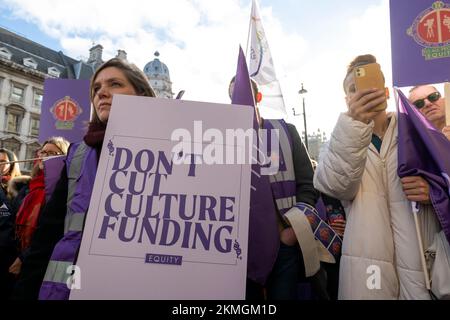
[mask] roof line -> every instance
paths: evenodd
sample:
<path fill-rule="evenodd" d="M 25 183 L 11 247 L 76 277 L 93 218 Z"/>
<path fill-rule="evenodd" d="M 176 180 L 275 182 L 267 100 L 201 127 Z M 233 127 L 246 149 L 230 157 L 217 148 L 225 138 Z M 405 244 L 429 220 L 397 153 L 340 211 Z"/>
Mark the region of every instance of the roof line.
<path fill-rule="evenodd" d="M 3 44 L 8 46 L 17 50 L 35 57 L 39 59 L 39 60 L 43 60 L 51 63 L 61 67 L 64 68 L 65 68 L 65 66 L 53 61 L 47 59 L 40 56 L 27 51 L 12 45 L 8 43 L 6 43 L 2 41 L 0 41 L 0 44 Z"/>
<path fill-rule="evenodd" d="M 45 49 L 48 50 L 52 51 L 52 52 L 57 54 L 58 52 L 50 48 L 43 45 L 28 38 L 24 35 L 11 29 L 7 28 L 6 28 L 2 25 L 0 25 L 0 29 L 4 29 L 5 30 L 12 36 L 14 36 L 20 38 L 20 40 L 26 41 L 30 43 Z"/>
<path fill-rule="evenodd" d="M 9 28 L 1 24 L 0 23 L 0 28 L 3 29 L 4 29 L 10 33 L 14 35 L 17 35 L 25 39 L 25 40 L 32 41 L 28 39 L 27 39 L 25 35 L 15 30 Z"/>
<path fill-rule="evenodd" d="M 59 52 L 43 45 L 27 38 L 19 33 L 15 33 L 15 31 L 11 30 L 0 25 L 0 32 L 2 28 L 12 36 L 14 37 L 18 37 L 19 39 L 30 43 L 46 50 L 48 50 L 52 52 L 57 55 L 60 55 L 61 50 Z M 63 67 L 65 66 L 58 63 L 41 57 L 24 50 L 16 47 L 10 44 L 7 44 L 10 46 L 14 48 L 23 52 L 28 53 L 48 62 L 50 62 L 58 65 L 59 66 Z M 66 57 L 77 62 L 79 61 L 68 56 L 64 55 Z"/>

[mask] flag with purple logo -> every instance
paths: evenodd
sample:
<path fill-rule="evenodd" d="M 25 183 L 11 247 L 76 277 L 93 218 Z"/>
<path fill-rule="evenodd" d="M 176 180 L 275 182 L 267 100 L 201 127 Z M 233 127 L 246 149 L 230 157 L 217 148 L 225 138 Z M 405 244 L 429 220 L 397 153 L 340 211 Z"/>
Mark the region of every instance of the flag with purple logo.
<path fill-rule="evenodd" d="M 450 80 L 450 2 L 447 0 L 442 1 L 428 0 L 390 0 L 390 15 L 393 81 L 394 85 L 400 87 L 413 86 L 421 84 L 436 83 L 446 82 Z M 407 52 L 407 57 L 405 60 L 405 52 Z"/>
<path fill-rule="evenodd" d="M 41 111 L 39 135 L 39 141 L 42 142 L 53 136 L 62 136 L 70 142 L 76 142 L 81 140 L 85 134 L 90 116 L 90 111 L 89 80 L 55 79 L 46 79 L 44 85 L 44 93 Z"/>
<path fill-rule="evenodd" d="M 264 284 L 273 267 L 278 253 L 279 243 L 279 236 L 276 219 L 277 215 L 270 184 L 269 177 L 261 174 L 261 165 L 253 163 L 252 167 L 251 186 L 250 205 L 249 228 L 248 257 L 247 277 L 260 284 Z M 232 97 L 232 104 L 236 104 L 254 106 L 254 99 L 248 70 L 244 54 L 240 47 L 236 77 Z M 255 115 L 254 122 L 254 128 L 258 129 L 257 119 Z M 259 140 L 254 141 L 256 149 Z"/>
<path fill-rule="evenodd" d="M 440 132 L 415 108 L 410 103 L 403 93 L 399 90 L 397 90 L 399 98 L 397 103 L 398 111 L 398 174 L 400 178 L 411 176 L 421 176 L 430 184 L 430 197 L 437 216 L 448 241 L 450 242 L 450 148 L 450 141 Z"/>

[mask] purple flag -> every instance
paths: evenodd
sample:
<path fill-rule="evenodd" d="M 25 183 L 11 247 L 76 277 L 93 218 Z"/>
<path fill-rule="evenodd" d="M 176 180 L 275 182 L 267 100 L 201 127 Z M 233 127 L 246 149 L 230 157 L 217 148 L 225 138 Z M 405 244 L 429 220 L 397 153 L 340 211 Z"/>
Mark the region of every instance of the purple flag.
<path fill-rule="evenodd" d="M 401 87 L 432 83 L 439 83 L 449 81 L 450 77 L 450 52 L 449 48 L 450 42 L 450 3 L 446 1 L 424 0 L 390 0 L 390 10 L 393 80 L 394 86 Z M 407 52 L 407 58 L 404 57 Z"/>
<path fill-rule="evenodd" d="M 60 156 L 56 157 L 52 157 L 47 159 L 43 161 L 44 166 L 44 170 L 45 192 L 46 202 L 48 202 L 52 194 L 61 175 L 61 173 L 65 163 L 66 156 Z"/>
<path fill-rule="evenodd" d="M 427 180 L 430 186 L 430 197 L 437 216 L 446 236 L 447 240 L 450 242 L 450 148 L 450 141 L 440 132 L 414 107 L 409 102 L 403 93 L 399 90 L 397 90 L 399 97 L 398 106 L 398 174 L 400 178 L 408 176 L 420 176 Z"/>
<path fill-rule="evenodd" d="M 267 278 L 273 267 L 278 253 L 279 245 L 279 235 L 277 221 L 277 214 L 272 194 L 269 177 L 265 175 L 261 175 L 261 166 L 258 164 L 252 164 L 251 188 L 250 205 L 249 228 L 248 257 L 247 277 L 260 284 L 265 284 Z M 246 105 L 254 107 L 254 101 L 249 74 L 244 54 L 241 47 L 239 53 L 238 65 L 232 97 L 232 104 L 237 104 Z M 258 128 L 257 120 L 255 116 L 254 127 Z M 254 145 L 258 142 L 254 140 Z"/>
<path fill-rule="evenodd" d="M 244 53 L 243 52 L 242 47 L 239 47 L 239 53 L 237 70 L 235 80 L 234 86 L 232 94 L 232 104 L 236 104 L 250 106 L 255 107 L 255 101 L 254 97 L 250 78 Z M 257 129 L 259 127 L 256 116 L 256 112 L 255 110 L 254 125 L 254 129 Z"/>
<path fill-rule="evenodd" d="M 53 136 L 62 136 L 70 142 L 76 142 L 81 140 L 85 134 L 90 115 L 89 80 L 48 79 L 46 79 L 44 85 L 44 94 L 41 112 L 39 136 L 39 141 L 42 142 Z"/>

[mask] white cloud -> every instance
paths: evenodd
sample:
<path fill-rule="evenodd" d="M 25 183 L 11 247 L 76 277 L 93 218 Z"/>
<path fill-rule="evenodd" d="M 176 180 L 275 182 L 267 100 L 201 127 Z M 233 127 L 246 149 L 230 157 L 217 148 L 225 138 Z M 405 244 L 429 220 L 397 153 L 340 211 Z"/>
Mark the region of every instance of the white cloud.
<path fill-rule="evenodd" d="M 125 49 L 128 54 L 128 59 L 142 68 L 153 58 L 153 54 L 157 49 L 161 54 L 161 60 L 168 65 L 175 92 L 182 89 L 186 90 L 185 99 L 225 103 L 230 103 L 227 93 L 228 83 L 235 72 L 239 44 L 246 45 L 251 1 L 233 0 L 222 1 L 216 0 L 129 0 L 125 2 L 110 0 L 84 0 L 70 1 L 48 0 L 7 0 L 6 3 L 16 16 L 35 24 L 45 33 L 58 39 L 65 53 L 75 58 L 88 56 L 90 48 L 94 42 L 104 46 L 104 60 L 115 56 L 118 49 Z M 330 133 L 336 121 L 338 114 L 346 109 L 341 85 L 347 64 L 358 54 L 370 52 L 377 56 L 384 69 L 390 84 L 390 53 L 388 0 L 380 0 L 380 5 L 368 8 L 362 15 L 350 21 L 342 21 L 347 27 L 347 34 L 329 34 L 339 40 L 339 46 L 327 47 L 327 35 L 319 35 L 323 40 L 323 48 L 315 48 L 303 38 L 301 32 L 313 32 L 313 30 L 302 30 L 298 32 L 287 32 L 280 18 L 274 16 L 270 7 L 261 7 L 262 19 L 274 60 L 276 71 L 282 86 L 290 122 L 298 125 L 299 132 L 303 130 L 302 117 L 292 118 L 292 107 L 296 107 L 297 113 L 301 112 L 301 99 L 297 93 L 303 80 L 309 92 L 306 102 L 309 133 L 321 128 Z"/>
<path fill-rule="evenodd" d="M 104 60 L 113 57 L 119 48 L 127 51 L 129 60 L 141 67 L 154 58 L 153 54 L 157 49 L 161 54 L 161 60 L 168 65 L 175 90 L 186 89 L 186 99 L 228 103 L 227 89 L 228 83 L 236 69 L 239 42 L 245 45 L 249 14 L 249 4 L 242 8 L 240 1 L 172 0 L 161 1 L 149 0 L 128 0 L 124 2 L 105 0 L 54 1 L 50 0 L 9 0 L 8 3 L 15 16 L 38 25 L 43 32 L 58 39 L 66 54 L 73 57 L 88 56 L 90 48 L 94 42 L 104 47 Z"/>
<path fill-rule="evenodd" d="M 306 106 L 308 133 L 317 132 L 318 128 L 326 131 L 329 137 L 340 113 L 346 111 L 345 96 L 343 90 L 342 81 L 345 76 L 347 66 L 357 55 L 370 53 L 376 56 L 385 73 L 387 87 L 392 83 L 391 64 L 389 5 L 388 0 L 380 0 L 379 5 L 368 7 L 360 16 L 348 21 L 343 20 L 342 24 L 346 28 L 336 28 L 345 30 L 345 34 L 340 34 L 333 30 L 327 35 L 321 35 L 322 43 L 321 47 L 308 48 L 308 52 L 298 57 L 298 63 L 291 66 L 291 71 L 286 79 L 281 79 L 285 97 L 288 104 L 295 107 L 298 114 L 302 112 L 302 103 L 301 98 L 298 94 L 301 82 L 305 82 L 305 87 L 308 91 L 305 102 Z M 299 132 L 303 131 L 303 117 L 291 117 L 290 120 L 297 125 Z M 339 45 L 330 45 L 335 42 Z"/>

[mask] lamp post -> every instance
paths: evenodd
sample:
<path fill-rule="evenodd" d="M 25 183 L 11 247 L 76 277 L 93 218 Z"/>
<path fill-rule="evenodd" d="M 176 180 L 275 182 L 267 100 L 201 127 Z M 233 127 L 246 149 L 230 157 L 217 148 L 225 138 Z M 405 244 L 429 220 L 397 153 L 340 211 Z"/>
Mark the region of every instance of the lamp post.
<path fill-rule="evenodd" d="M 308 92 L 305 88 L 304 90 L 303 82 L 301 85 L 301 89 L 298 93 L 302 96 L 303 104 L 303 115 L 304 121 L 305 139 L 305 146 L 308 151 L 309 151 L 308 146 L 308 141 L 307 126 L 306 119 L 305 102 L 305 94 Z"/>

